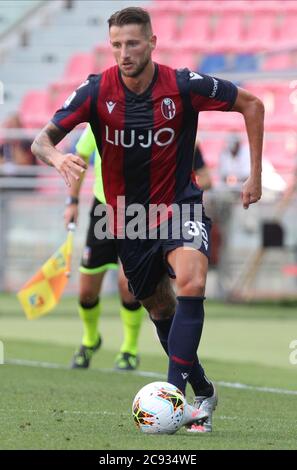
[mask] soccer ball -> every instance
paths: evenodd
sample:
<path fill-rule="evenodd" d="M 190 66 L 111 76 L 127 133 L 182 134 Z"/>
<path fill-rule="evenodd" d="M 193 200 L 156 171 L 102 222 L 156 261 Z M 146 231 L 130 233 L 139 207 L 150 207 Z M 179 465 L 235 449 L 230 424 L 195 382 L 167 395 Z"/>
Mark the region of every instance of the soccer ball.
<path fill-rule="evenodd" d="M 138 429 L 144 433 L 157 434 L 174 434 L 183 424 L 183 420 L 185 412 L 186 400 L 183 394 L 178 388 L 171 384 L 166 382 L 152 382 L 139 390 L 134 399 L 132 406 L 133 419 Z"/>

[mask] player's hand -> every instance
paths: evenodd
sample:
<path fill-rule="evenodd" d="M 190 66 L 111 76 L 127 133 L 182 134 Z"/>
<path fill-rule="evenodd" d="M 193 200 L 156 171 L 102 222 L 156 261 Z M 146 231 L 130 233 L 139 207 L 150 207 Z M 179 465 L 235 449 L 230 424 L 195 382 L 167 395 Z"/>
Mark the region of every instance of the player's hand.
<path fill-rule="evenodd" d="M 57 170 L 62 176 L 69 187 L 71 186 L 71 180 L 78 181 L 87 168 L 86 162 L 80 157 L 71 153 L 66 154 L 60 154 L 58 158 L 55 158 L 54 165 Z"/>
<path fill-rule="evenodd" d="M 70 204 L 66 206 L 64 213 L 64 218 L 65 228 L 67 229 L 70 222 L 75 222 L 73 223 L 77 224 L 79 211 L 78 206 L 78 204 Z"/>
<path fill-rule="evenodd" d="M 249 177 L 245 182 L 243 185 L 241 195 L 243 207 L 244 209 L 248 209 L 250 204 L 252 204 L 258 202 L 261 198 L 262 192 L 261 177 L 256 178 Z"/>

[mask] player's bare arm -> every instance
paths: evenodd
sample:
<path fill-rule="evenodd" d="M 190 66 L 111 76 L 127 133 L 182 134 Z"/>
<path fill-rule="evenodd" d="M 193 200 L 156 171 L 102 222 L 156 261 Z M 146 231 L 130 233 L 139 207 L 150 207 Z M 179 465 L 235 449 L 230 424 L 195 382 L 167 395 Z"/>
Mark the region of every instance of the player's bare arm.
<path fill-rule="evenodd" d="M 258 201 L 261 197 L 262 192 L 261 183 L 262 159 L 263 136 L 264 130 L 264 106 L 261 100 L 244 89 L 238 88 L 238 95 L 232 110 L 239 112 L 244 116 L 249 142 L 251 163 L 251 171 L 250 176 L 243 185 L 242 192 L 242 200 L 243 206 L 246 210 L 249 206 L 249 205 Z"/>
<path fill-rule="evenodd" d="M 44 127 L 35 139 L 31 147 L 32 153 L 38 158 L 48 165 L 55 167 L 65 180 L 66 183 L 70 188 L 72 180 L 77 181 L 80 179 L 80 175 L 84 172 L 87 167 L 87 165 L 83 159 L 76 155 L 70 153 L 66 154 L 63 154 L 56 149 L 56 145 L 64 138 L 67 133 L 58 128 L 56 125 L 51 122 Z"/>

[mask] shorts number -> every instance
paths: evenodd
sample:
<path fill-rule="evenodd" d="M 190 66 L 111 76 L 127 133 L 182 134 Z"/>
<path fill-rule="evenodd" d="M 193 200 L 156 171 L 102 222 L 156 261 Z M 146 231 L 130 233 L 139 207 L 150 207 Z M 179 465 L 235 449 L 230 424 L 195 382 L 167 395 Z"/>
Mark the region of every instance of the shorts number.
<path fill-rule="evenodd" d="M 188 221 L 184 223 L 185 227 L 190 227 L 189 231 L 188 229 L 188 234 L 192 236 L 196 236 L 200 235 L 200 230 L 202 235 L 202 240 L 204 244 L 206 249 L 208 248 L 208 235 L 207 231 L 205 227 L 205 224 L 198 221 L 196 222 L 190 221 Z"/>

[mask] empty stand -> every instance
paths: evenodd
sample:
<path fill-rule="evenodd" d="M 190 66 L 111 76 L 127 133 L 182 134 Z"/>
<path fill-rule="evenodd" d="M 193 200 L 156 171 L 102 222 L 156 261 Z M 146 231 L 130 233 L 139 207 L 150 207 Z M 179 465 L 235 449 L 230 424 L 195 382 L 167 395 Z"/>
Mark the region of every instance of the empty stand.
<path fill-rule="evenodd" d="M 228 44 L 232 44 L 235 41 L 241 41 L 243 37 L 245 21 L 245 15 L 241 11 L 237 11 L 231 10 L 232 11 L 221 12 L 217 20 L 217 23 L 212 35 L 212 39 L 215 41 L 219 41 L 223 38 Z"/>
<path fill-rule="evenodd" d="M 210 40 L 211 36 L 212 26 L 212 16 L 206 11 L 201 11 L 197 12 L 195 11 L 191 13 L 189 11 L 184 18 L 181 28 L 180 35 L 183 41 L 195 46 L 196 42 L 200 42 L 204 43 Z"/>
<path fill-rule="evenodd" d="M 48 95 L 46 91 L 40 90 L 32 90 L 25 95 L 21 103 L 19 111 L 20 111 L 20 116 L 23 127 L 28 128 L 32 128 L 36 129 L 44 126 L 50 117 L 49 113 L 48 100 Z"/>
<path fill-rule="evenodd" d="M 95 54 L 86 52 L 88 53 L 79 53 L 72 56 L 68 62 L 65 69 L 64 74 L 64 79 L 82 81 L 80 80 L 85 80 L 88 75 L 97 71 L 96 69 Z"/>
<path fill-rule="evenodd" d="M 200 144 L 203 156 L 204 159 L 207 165 L 208 166 L 212 169 L 214 169 L 218 167 L 220 155 L 223 149 L 224 145 L 224 139 L 223 137 L 220 139 L 209 139 L 205 138 L 201 139 Z"/>

